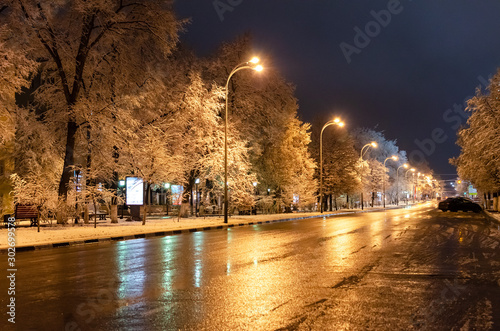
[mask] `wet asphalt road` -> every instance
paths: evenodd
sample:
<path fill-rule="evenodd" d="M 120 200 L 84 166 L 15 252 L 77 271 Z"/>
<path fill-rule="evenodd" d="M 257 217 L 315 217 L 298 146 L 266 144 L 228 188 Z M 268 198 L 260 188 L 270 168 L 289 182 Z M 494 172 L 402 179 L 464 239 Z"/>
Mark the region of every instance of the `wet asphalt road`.
<path fill-rule="evenodd" d="M 500 330 L 500 230 L 484 214 L 440 212 L 428 204 L 413 208 L 250 226 L 149 239 L 145 239 L 17 253 L 16 330 L 447 330 Z M 2 313 L 1 330 L 7 330 L 6 315 Z M 0 281 L 2 292 L 9 286 L 3 277 Z M 7 306 L 6 296 L 2 294 L 0 305 Z"/>

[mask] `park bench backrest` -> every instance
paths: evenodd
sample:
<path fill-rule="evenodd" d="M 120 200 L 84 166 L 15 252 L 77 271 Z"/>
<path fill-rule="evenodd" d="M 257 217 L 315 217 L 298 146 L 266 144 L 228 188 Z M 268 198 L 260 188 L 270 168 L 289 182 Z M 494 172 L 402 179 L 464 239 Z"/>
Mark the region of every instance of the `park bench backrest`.
<path fill-rule="evenodd" d="M 38 216 L 38 210 L 36 206 L 32 205 L 27 205 L 17 204 L 15 207 L 15 218 L 18 219 L 26 219 L 37 218 Z"/>

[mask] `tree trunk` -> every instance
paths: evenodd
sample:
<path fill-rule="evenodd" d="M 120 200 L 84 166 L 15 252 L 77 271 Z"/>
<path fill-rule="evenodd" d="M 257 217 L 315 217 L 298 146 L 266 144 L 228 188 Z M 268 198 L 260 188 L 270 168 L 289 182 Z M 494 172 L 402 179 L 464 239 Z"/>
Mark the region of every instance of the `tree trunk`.
<path fill-rule="evenodd" d="M 111 204 L 110 207 L 110 213 L 111 223 L 118 223 L 118 205 L 116 204 Z"/>
<path fill-rule="evenodd" d="M 72 167 L 74 164 L 74 156 L 75 138 L 77 130 L 77 126 L 75 122 L 70 120 L 67 124 L 67 134 L 65 154 L 64 161 L 63 170 L 60 181 L 58 191 L 59 199 L 61 203 L 65 203 L 67 199 L 68 189 L 72 171 Z M 57 224 L 66 223 L 65 216 L 61 215 L 57 218 Z"/>
<path fill-rule="evenodd" d="M 146 221 L 148 208 L 149 200 L 149 196 L 150 184 L 146 182 L 146 197 L 144 205 L 144 213 L 142 225 L 145 225 Z"/>
<path fill-rule="evenodd" d="M 98 207 L 97 209 L 96 201 L 94 200 L 92 201 L 94 208 L 94 228 L 96 228 L 97 218 L 97 213 Z"/>
<path fill-rule="evenodd" d="M 88 203 L 84 203 L 84 222 L 85 224 L 89 224 L 89 205 Z"/>
<path fill-rule="evenodd" d="M 189 196 L 190 212 L 191 216 L 193 215 L 193 211 L 194 199 L 193 192 L 192 188 L 191 188 Z"/>
<path fill-rule="evenodd" d="M 111 200 L 110 213 L 111 223 L 118 223 L 118 196 L 117 198 L 118 192 L 118 184 L 119 178 L 118 174 L 115 170 L 113 173 L 113 179 L 111 182 L 110 189 L 114 191 L 114 195 Z M 114 160 L 115 158 L 115 163 L 117 163 L 118 155 L 119 154 L 115 152 L 113 156 Z"/>

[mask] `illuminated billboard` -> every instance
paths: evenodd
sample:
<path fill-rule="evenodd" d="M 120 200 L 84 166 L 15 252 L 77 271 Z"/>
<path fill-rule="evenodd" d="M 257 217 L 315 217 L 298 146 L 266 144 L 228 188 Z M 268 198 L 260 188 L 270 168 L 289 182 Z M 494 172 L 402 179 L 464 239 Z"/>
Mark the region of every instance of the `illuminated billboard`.
<path fill-rule="evenodd" d="M 144 183 L 142 178 L 136 177 L 126 177 L 126 205 L 143 205 L 144 193 Z"/>
<path fill-rule="evenodd" d="M 183 186 L 179 185 L 171 185 L 172 200 L 172 204 L 175 205 L 179 205 L 179 207 L 182 203 Z"/>

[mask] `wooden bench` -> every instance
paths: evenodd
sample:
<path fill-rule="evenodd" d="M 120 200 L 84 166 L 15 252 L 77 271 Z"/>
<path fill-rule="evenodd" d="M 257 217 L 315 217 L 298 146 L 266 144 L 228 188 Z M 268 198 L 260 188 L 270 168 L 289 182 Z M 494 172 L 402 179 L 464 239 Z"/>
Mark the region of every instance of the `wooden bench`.
<path fill-rule="evenodd" d="M 17 204 L 15 206 L 15 218 L 17 222 L 17 220 L 26 219 L 30 219 L 31 223 L 30 222 L 30 226 L 37 226 L 38 224 L 38 216 L 39 218 L 38 210 L 37 206 L 33 205 Z"/>
<path fill-rule="evenodd" d="M 94 206 L 91 202 L 88 207 L 89 211 L 89 219 L 91 219 L 95 216 L 94 215 L 100 220 L 106 220 L 107 214 L 107 212 L 102 210 L 100 204 L 97 205 L 97 211 L 94 210 Z M 82 218 L 84 217 L 84 213 L 82 213 Z"/>

